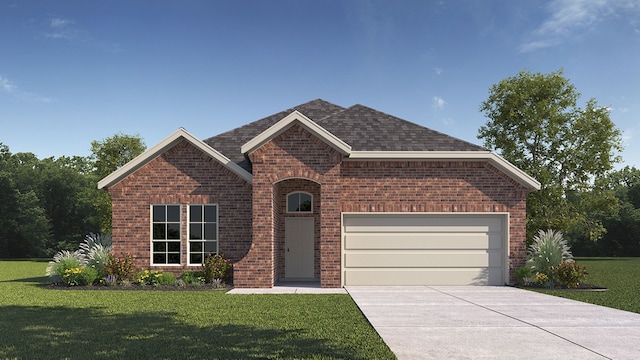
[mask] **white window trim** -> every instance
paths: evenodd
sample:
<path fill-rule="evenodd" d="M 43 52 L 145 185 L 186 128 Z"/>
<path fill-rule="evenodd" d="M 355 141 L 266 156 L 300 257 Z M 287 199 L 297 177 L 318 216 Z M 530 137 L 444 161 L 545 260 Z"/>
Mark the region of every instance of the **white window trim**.
<path fill-rule="evenodd" d="M 291 214 L 313 214 L 314 197 L 311 193 L 303 191 L 295 191 L 288 193 L 286 196 L 286 213 Z M 295 194 L 305 194 L 310 196 L 311 198 L 311 210 L 309 211 L 289 211 L 289 196 Z"/>
<path fill-rule="evenodd" d="M 182 236 L 182 205 L 180 204 L 171 203 L 163 204 L 160 203 L 150 204 L 150 214 L 149 218 L 150 222 L 150 241 L 149 246 L 150 252 L 149 257 L 150 255 L 149 262 L 150 266 L 176 267 L 179 267 L 183 265 L 182 252 L 183 245 Z M 154 241 L 153 236 L 153 223 L 154 225 L 153 216 L 153 206 L 178 206 L 180 213 L 180 222 L 179 220 L 180 228 L 180 240 L 179 238 L 180 246 L 180 262 L 176 264 L 160 263 L 154 263 L 153 258 L 154 253 L 153 248 Z M 170 240 L 164 240 L 166 242 Z"/>
<path fill-rule="evenodd" d="M 186 224 L 187 230 L 187 266 L 201 266 L 203 263 L 191 263 L 191 250 L 190 243 L 191 245 L 190 233 L 191 223 L 190 218 L 190 214 L 191 206 L 216 206 L 216 241 L 216 249 L 215 253 L 219 255 L 219 241 L 220 243 L 219 234 L 219 224 L 220 206 L 216 203 L 206 204 L 202 204 L 199 203 L 195 204 L 188 204 L 187 209 L 187 220 Z M 200 241 L 206 241 L 204 240 L 197 240 Z"/>

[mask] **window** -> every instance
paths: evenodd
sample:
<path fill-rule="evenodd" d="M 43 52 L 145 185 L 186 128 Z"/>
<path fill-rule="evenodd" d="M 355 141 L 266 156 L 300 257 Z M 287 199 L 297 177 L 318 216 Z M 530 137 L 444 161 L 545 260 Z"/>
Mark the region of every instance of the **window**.
<path fill-rule="evenodd" d="M 312 195 L 308 193 L 304 192 L 294 192 L 287 195 L 287 213 L 308 213 L 312 212 Z"/>
<path fill-rule="evenodd" d="M 218 254 L 218 213 L 217 205 L 190 205 L 189 210 L 189 264 L 202 264 L 206 254 Z"/>
<path fill-rule="evenodd" d="M 180 216 L 181 210 L 180 205 L 152 205 L 152 264 L 156 265 L 165 264 L 180 264 L 181 260 L 181 245 Z"/>

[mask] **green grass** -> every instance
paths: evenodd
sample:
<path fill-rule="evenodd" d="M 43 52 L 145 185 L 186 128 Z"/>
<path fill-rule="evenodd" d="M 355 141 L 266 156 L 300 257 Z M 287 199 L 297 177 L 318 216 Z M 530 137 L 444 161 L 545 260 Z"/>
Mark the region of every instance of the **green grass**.
<path fill-rule="evenodd" d="M 576 258 L 578 265 L 585 266 L 588 273 L 585 283 L 596 285 L 608 288 L 608 291 L 600 292 L 569 291 L 557 290 L 535 290 L 544 293 L 623 310 L 640 313 L 640 270 L 640 258 Z"/>
<path fill-rule="evenodd" d="M 0 261 L 0 358 L 93 359 L 107 358 L 158 359 L 394 359 L 395 357 L 360 312 L 348 295 L 228 295 L 221 291 L 95 290 L 74 290 L 46 289 L 47 278 L 43 276 L 47 263 L 35 261 Z"/>

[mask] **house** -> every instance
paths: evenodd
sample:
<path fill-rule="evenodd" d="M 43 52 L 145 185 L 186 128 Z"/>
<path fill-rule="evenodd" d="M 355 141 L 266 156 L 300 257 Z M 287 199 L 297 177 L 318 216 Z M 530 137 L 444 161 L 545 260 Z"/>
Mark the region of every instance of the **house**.
<path fill-rule="evenodd" d="M 113 249 L 118 254 L 130 253 L 138 267 L 177 272 L 198 268 L 206 253 L 222 253 L 234 263 L 234 287 L 271 287 L 281 280 L 318 280 L 323 288 L 353 285 L 467 284 L 500 285 L 512 282 L 514 269 L 524 264 L 526 252 L 526 197 L 541 186 L 537 181 L 499 156 L 481 147 L 361 105 L 346 108 L 318 99 L 292 108 L 202 141 L 182 128 L 99 182 L 98 187 L 108 189 L 113 203 Z"/>

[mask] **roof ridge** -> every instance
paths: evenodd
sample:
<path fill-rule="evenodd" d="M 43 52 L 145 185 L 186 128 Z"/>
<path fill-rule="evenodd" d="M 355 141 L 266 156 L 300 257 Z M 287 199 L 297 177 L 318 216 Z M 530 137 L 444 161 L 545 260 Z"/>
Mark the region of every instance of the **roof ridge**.
<path fill-rule="evenodd" d="M 335 116 L 346 111 L 350 109 L 352 107 L 347 107 L 349 108 L 343 108 L 340 110 L 334 113 L 332 113 L 321 118 L 316 120 L 316 122 L 319 121 L 321 121 L 330 117 Z"/>
<path fill-rule="evenodd" d="M 204 140 L 205 142 L 209 140 L 220 136 L 229 133 L 236 131 L 240 129 L 245 128 L 252 125 L 257 122 L 267 119 L 280 114 L 284 114 L 282 118 L 294 111 L 311 103 L 320 101 L 327 104 L 334 106 L 340 107 L 340 106 L 329 102 L 320 98 L 319 98 L 291 107 L 285 110 L 279 111 L 261 118 L 228 130 L 209 137 Z"/>

